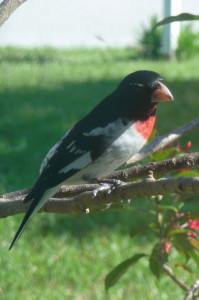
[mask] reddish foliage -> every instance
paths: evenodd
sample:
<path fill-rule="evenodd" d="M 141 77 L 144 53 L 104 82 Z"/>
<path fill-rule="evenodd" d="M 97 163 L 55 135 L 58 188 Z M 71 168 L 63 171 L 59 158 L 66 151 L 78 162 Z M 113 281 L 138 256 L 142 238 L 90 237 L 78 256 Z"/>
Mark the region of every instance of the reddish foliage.
<path fill-rule="evenodd" d="M 184 148 L 185 150 L 190 148 L 192 144 L 191 141 L 188 141 Z"/>
<path fill-rule="evenodd" d="M 182 169 L 178 170 L 178 173 L 181 173 L 186 171 L 190 171 L 191 169 L 192 168 L 188 168 L 186 169 Z"/>
<path fill-rule="evenodd" d="M 188 231 L 187 236 L 197 236 L 197 233 L 195 232 L 189 232 Z"/>
<path fill-rule="evenodd" d="M 190 219 L 187 221 L 187 223 L 189 228 L 191 229 L 195 229 L 195 230 L 199 229 L 199 220 L 197 219 L 192 219 L 194 220 Z"/>
<path fill-rule="evenodd" d="M 165 240 L 165 243 L 164 248 L 166 253 L 169 253 L 171 246 L 167 240 Z"/>

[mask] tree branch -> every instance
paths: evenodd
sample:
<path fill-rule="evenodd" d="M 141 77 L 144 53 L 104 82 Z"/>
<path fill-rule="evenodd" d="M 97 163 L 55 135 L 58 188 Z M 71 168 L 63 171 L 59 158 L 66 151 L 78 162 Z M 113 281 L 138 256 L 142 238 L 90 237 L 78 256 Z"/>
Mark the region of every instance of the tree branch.
<path fill-rule="evenodd" d="M 154 176 L 159 176 L 166 173 L 176 170 L 190 168 L 192 168 L 198 165 L 199 165 L 199 152 L 195 152 L 195 153 L 188 154 L 180 157 L 176 157 L 172 158 L 159 162 L 152 162 L 144 165 L 134 166 L 130 168 L 119 171 L 116 171 L 108 174 L 103 178 L 108 178 L 119 179 L 123 181 L 130 181 L 134 179 L 143 178 L 148 176 L 150 170 L 151 171 L 152 171 Z"/>
<path fill-rule="evenodd" d="M 169 159 L 159 162 L 154 162 L 143 165 L 138 166 L 134 166 L 130 168 L 122 170 L 109 173 L 104 179 L 108 178 L 111 179 L 116 179 L 127 182 L 135 179 L 142 178 L 146 178 L 152 170 L 154 176 L 159 176 L 166 173 L 176 170 L 181 169 L 192 168 L 199 165 L 199 152 L 195 152 L 190 154 L 179 157 Z M 60 190 L 56 194 L 56 198 L 73 197 L 81 193 L 88 191 L 92 191 L 100 186 L 97 184 L 83 184 L 78 186 L 62 186 Z M 13 192 L 0 196 L 0 199 L 3 198 L 5 199 L 16 200 L 24 198 L 30 191 L 32 189 L 25 189 Z"/>
<path fill-rule="evenodd" d="M 192 194 L 199 193 L 199 177 L 181 177 L 177 178 L 164 178 L 157 180 L 151 178 L 145 180 L 141 182 L 136 182 L 130 183 L 116 187 L 109 195 L 106 191 L 99 191 L 96 197 L 93 197 L 93 191 L 88 191 L 76 196 L 72 199 L 63 199 L 53 198 L 48 201 L 40 211 L 41 212 L 57 213 L 66 214 L 72 214 L 83 213 L 88 212 L 88 208 L 94 207 L 95 206 L 100 207 L 109 203 L 112 203 L 137 197 L 144 197 L 152 195 L 163 195 L 171 193 L 186 194 Z M 3 196 L 3 198 L 0 198 L 0 218 L 6 217 L 17 214 L 27 212 L 28 205 L 23 202 L 23 199 L 19 198 L 15 199 L 10 199 Z"/>
<path fill-rule="evenodd" d="M 178 286 L 180 286 L 183 290 L 188 291 L 188 286 L 183 282 L 175 276 L 171 268 L 169 267 L 168 266 L 166 263 L 163 263 L 162 266 L 164 271 L 174 282 L 178 284 Z"/>
<path fill-rule="evenodd" d="M 0 25 L 1 27 L 4 23 L 15 10 L 22 4 L 27 0 L 5 0 L 0 3 Z"/>
<path fill-rule="evenodd" d="M 195 119 L 186 124 L 181 127 L 174 130 L 169 133 L 165 134 L 166 135 L 156 137 L 153 141 L 148 144 L 137 154 L 128 160 L 126 164 L 130 164 L 134 163 L 155 152 L 158 150 L 162 149 L 168 144 L 173 142 L 179 138 L 183 136 L 191 133 L 199 129 L 199 117 Z"/>
<path fill-rule="evenodd" d="M 197 289 L 199 289 L 199 279 L 198 277 L 192 285 L 191 288 L 187 290 L 187 293 L 184 299 L 185 300 L 199 299 L 199 297 L 195 297 L 195 295 L 194 295 Z"/>

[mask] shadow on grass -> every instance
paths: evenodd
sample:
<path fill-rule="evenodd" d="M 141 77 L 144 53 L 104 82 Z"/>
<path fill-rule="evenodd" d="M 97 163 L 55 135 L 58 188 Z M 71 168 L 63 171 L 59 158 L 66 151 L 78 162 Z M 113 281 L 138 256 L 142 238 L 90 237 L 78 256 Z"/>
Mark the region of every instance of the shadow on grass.
<path fill-rule="evenodd" d="M 80 83 L 72 83 L 64 82 L 55 88 L 44 89 L 38 88 L 32 89 L 25 87 L 20 89 L 6 90 L 0 90 L 0 109 L 1 113 L 0 132 L 0 169 L 1 189 L 7 192 L 32 186 L 37 178 L 40 164 L 48 149 L 76 122 L 90 111 L 104 96 L 108 94 L 118 85 L 118 81 L 91 81 Z M 83 236 L 91 230 L 116 227 L 123 232 L 128 232 L 132 227 L 140 225 L 144 223 L 144 216 L 138 218 L 132 211 L 121 210 L 115 211 L 107 211 L 88 216 L 50 216 L 46 221 L 42 220 L 40 230 L 44 234 L 49 230 L 55 233 L 63 233 L 68 229 L 73 235 Z M 167 82 L 176 99 L 174 103 L 166 103 L 159 106 L 157 117 L 157 127 L 160 133 L 163 134 L 191 120 L 197 116 L 199 108 L 198 96 L 199 92 L 199 81 L 177 81 Z M 196 150 L 199 145 L 198 134 L 195 133 L 190 136 Z M 190 138 L 186 137 L 185 141 Z"/>

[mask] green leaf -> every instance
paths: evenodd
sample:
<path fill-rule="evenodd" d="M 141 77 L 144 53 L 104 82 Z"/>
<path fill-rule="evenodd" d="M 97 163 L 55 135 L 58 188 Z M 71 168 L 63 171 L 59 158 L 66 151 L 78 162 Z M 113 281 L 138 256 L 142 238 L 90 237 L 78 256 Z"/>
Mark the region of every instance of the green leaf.
<path fill-rule="evenodd" d="M 175 267 L 180 267 L 184 269 L 186 271 L 192 274 L 193 274 L 193 273 L 190 268 L 189 268 L 184 264 L 180 262 L 178 263 L 177 264 L 176 262 Z"/>
<path fill-rule="evenodd" d="M 189 237 L 189 240 L 194 248 L 198 251 L 199 251 L 199 241 L 195 238 L 193 237 Z"/>
<path fill-rule="evenodd" d="M 181 229 L 177 229 L 171 230 L 168 232 L 168 236 L 178 235 L 182 234 L 180 235 L 184 235 L 188 233 L 189 231 L 190 233 L 190 229 L 187 229 L 183 228 Z"/>
<path fill-rule="evenodd" d="M 172 239 L 172 243 L 173 245 L 179 253 L 179 254 L 183 256 L 187 259 L 190 257 L 188 253 L 188 252 L 192 250 L 193 248 L 189 242 L 187 237 L 184 235 L 183 235 L 177 234 L 179 235 L 175 235 Z"/>
<path fill-rule="evenodd" d="M 160 150 L 152 154 L 151 157 L 153 161 L 157 162 L 168 159 L 169 158 L 174 157 L 178 152 L 178 150 L 174 147 L 170 147 L 172 148 L 168 148 L 166 149 Z"/>
<path fill-rule="evenodd" d="M 147 226 L 143 226 L 135 228 L 130 231 L 130 236 L 133 237 L 138 234 L 144 232 L 148 230 L 153 230 L 157 229 L 157 226 L 153 223 L 149 224 Z"/>
<path fill-rule="evenodd" d="M 186 171 L 181 172 L 174 176 L 175 177 L 198 177 L 199 176 L 199 172 L 190 170 L 186 170 Z"/>
<path fill-rule="evenodd" d="M 195 212 L 191 212 L 191 214 L 192 218 L 196 218 L 199 217 L 199 211 L 197 210 L 193 211 Z"/>
<path fill-rule="evenodd" d="M 199 256 L 196 252 L 196 250 L 195 252 L 193 248 L 190 252 L 189 250 L 189 256 L 194 260 L 197 265 L 198 268 L 199 266 Z"/>
<path fill-rule="evenodd" d="M 149 230 L 149 227 L 147 226 L 141 226 L 143 227 L 139 227 L 131 230 L 130 232 L 130 236 L 133 237 L 138 234 L 143 232 Z"/>
<path fill-rule="evenodd" d="M 184 202 L 182 201 L 178 201 L 180 202 L 175 203 L 175 205 L 177 209 L 177 211 L 181 211 L 179 210 L 184 206 Z M 184 200 L 184 199 L 183 198 L 183 200 Z"/>
<path fill-rule="evenodd" d="M 193 246 L 193 241 L 190 240 L 190 237 L 188 237 L 184 235 L 176 235 L 172 240 L 173 245 L 179 253 L 180 254 L 186 257 L 187 261 L 190 257 L 194 260 L 198 267 L 199 267 L 199 255 L 195 252 L 196 242 Z"/>
<path fill-rule="evenodd" d="M 157 130 L 158 129 L 154 128 L 148 140 L 147 144 L 155 139 L 155 138 L 157 134 Z"/>
<path fill-rule="evenodd" d="M 186 198 L 182 200 L 186 203 L 185 204 L 189 203 L 187 204 L 192 203 L 194 203 L 199 201 L 199 196 L 197 195 L 193 195 L 189 196 Z"/>
<path fill-rule="evenodd" d="M 105 281 L 105 288 L 107 292 L 108 290 L 108 289 L 117 283 L 117 282 L 121 277 L 129 268 L 131 266 L 136 263 L 141 258 L 146 256 L 146 254 L 142 253 L 141 254 L 137 254 L 130 258 L 124 261 L 117 266 L 106 276 Z"/>
<path fill-rule="evenodd" d="M 148 215 L 156 216 L 156 211 L 152 209 L 148 210 Z"/>
<path fill-rule="evenodd" d="M 153 247 L 152 252 L 149 258 L 149 265 L 151 272 L 152 270 L 153 275 L 155 275 L 159 280 L 162 271 L 162 267 L 159 260 L 160 244 L 158 243 Z"/>
<path fill-rule="evenodd" d="M 177 154 L 176 157 L 182 157 L 188 154 L 185 152 L 181 152 Z"/>
<path fill-rule="evenodd" d="M 152 209 L 151 210 L 147 209 L 145 209 L 137 208 L 136 210 L 144 214 L 149 215 L 156 216 L 156 211 Z"/>
<path fill-rule="evenodd" d="M 160 210 L 171 210 L 175 212 L 177 212 L 178 211 L 176 207 L 169 205 L 157 205 L 157 209 Z"/>
<path fill-rule="evenodd" d="M 192 21 L 199 20 L 199 15 L 195 15 L 187 13 L 183 13 L 175 16 L 171 16 L 167 17 L 161 21 L 157 23 L 156 22 L 155 28 L 159 26 L 167 24 L 178 21 Z"/>

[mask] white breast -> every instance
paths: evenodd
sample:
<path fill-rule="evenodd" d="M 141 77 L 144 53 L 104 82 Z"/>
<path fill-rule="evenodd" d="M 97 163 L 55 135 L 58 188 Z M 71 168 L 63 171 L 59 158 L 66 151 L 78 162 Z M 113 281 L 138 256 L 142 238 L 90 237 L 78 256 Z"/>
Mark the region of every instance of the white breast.
<path fill-rule="evenodd" d="M 87 178 L 91 180 L 93 178 L 99 178 L 108 173 L 118 168 L 122 165 L 131 157 L 138 152 L 142 148 L 146 141 L 143 136 L 139 134 L 132 124 L 128 126 L 123 125 L 123 130 L 120 136 L 116 139 L 114 141 L 102 155 L 79 172 L 66 181 L 67 183 L 74 184 L 83 183 L 82 178 Z M 121 131 L 121 120 L 118 120 L 114 125 Z M 117 132 L 117 128 L 115 128 L 113 132 Z"/>

